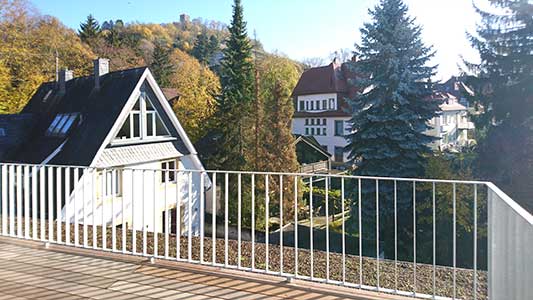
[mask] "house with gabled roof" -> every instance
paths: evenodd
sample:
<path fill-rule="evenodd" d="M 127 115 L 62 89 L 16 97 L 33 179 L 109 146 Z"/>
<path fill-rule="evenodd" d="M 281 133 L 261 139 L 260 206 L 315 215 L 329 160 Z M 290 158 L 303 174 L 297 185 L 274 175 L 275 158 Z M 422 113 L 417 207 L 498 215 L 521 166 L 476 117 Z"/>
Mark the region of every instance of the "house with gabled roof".
<path fill-rule="evenodd" d="M 344 151 L 347 142 L 344 136 L 349 132 L 350 108 L 345 99 L 350 93 L 345 74 L 347 70 L 344 69 L 342 64 L 335 60 L 326 66 L 311 68 L 303 72 L 298 82 L 293 91 L 292 95 L 294 102 L 294 112 L 292 122 L 292 128 L 293 134 L 308 136 L 312 136 L 327 152 L 334 154 L 333 162 L 342 164 L 348 161 L 348 153 Z"/>
<path fill-rule="evenodd" d="M 188 174 L 179 170 L 204 170 L 195 149 L 172 109 L 162 90 L 147 67 L 109 72 L 109 60 L 100 58 L 94 61 L 94 75 L 74 78 L 72 71 L 66 70 L 60 71 L 57 82 L 42 83 L 19 115 L 0 115 L 0 161 L 5 162 L 57 166 L 72 166 L 95 171 L 83 173 L 74 183 L 61 205 L 76 207 L 73 202 L 90 201 L 83 203 L 78 203 L 77 207 L 95 207 L 94 217 L 83 218 L 89 223 L 93 220 L 103 220 L 136 229 L 161 230 L 162 219 L 165 213 L 182 204 L 184 217 L 198 215 L 199 195 L 205 192 L 206 186 L 200 186 L 200 182 L 209 182 L 200 179 L 201 173 Z M 132 207 L 149 197 L 155 205 L 130 214 L 125 218 L 109 212 Z M 74 213 L 63 208 L 61 219 L 73 219 Z M 168 195 L 175 195 L 170 204 L 161 204 Z M 196 219 L 191 222 L 193 231 L 197 231 L 198 223 Z M 145 222 L 140 222 L 141 214 L 158 217 L 146 218 Z M 88 190 L 95 191 L 93 195 L 78 196 Z M 193 201 L 192 205 L 183 205 L 187 201 Z M 65 168 L 57 168 L 66 173 Z M 126 224 L 121 224 L 121 220 L 125 220 Z"/>

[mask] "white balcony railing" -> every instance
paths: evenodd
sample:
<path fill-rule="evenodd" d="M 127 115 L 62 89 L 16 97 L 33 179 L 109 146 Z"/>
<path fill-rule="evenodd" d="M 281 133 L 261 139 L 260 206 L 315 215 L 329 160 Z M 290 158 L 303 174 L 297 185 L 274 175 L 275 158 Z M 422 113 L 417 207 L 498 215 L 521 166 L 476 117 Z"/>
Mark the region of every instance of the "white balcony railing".
<path fill-rule="evenodd" d="M 0 201 L 1 235 L 78 247 L 223 267 L 422 298 L 499 299 L 527 299 L 533 295 L 533 259 L 529 253 L 533 247 L 533 217 L 491 183 L 476 181 L 413 179 L 320 174 L 184 170 L 100 169 L 83 167 L 6 164 L 0 164 Z"/>

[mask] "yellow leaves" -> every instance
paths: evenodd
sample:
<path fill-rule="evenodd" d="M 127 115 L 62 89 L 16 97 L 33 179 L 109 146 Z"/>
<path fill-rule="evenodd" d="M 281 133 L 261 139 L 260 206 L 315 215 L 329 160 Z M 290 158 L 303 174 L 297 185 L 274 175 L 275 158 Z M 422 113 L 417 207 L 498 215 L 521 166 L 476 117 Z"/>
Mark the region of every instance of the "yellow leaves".
<path fill-rule="evenodd" d="M 90 49 L 80 41 L 74 31 L 65 27 L 60 21 L 53 17 L 39 15 L 27 2 L 15 0 L 13 1 L 4 1 L 0 7 L 0 56 L 3 60 L 4 73 L 0 85 L 0 94 L 3 98 L 2 112 L 15 113 L 21 110 L 40 84 L 55 78 L 55 60 L 56 50 L 59 58 L 60 67 L 67 67 L 74 70 L 75 75 L 86 75 L 92 67 L 90 62 L 94 55 Z"/>
<path fill-rule="evenodd" d="M 174 106 L 174 110 L 189 136 L 193 142 L 204 136 L 208 129 L 207 124 L 215 112 L 216 108 L 216 103 L 215 96 L 219 94 L 220 90 L 220 83 L 218 77 L 208 68 L 202 65 L 194 58 L 176 48 L 171 55 L 171 62 L 175 67 L 175 71 L 170 80 L 170 87 L 177 89 L 180 96 L 179 100 Z"/>

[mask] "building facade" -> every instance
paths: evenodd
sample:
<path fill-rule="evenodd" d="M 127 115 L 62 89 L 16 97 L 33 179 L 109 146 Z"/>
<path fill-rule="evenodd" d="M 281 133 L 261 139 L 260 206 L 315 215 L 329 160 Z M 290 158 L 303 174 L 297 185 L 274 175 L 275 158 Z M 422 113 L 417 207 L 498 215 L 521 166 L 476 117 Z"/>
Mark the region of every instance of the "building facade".
<path fill-rule="evenodd" d="M 439 139 L 432 144 L 432 148 L 436 150 L 442 150 L 459 151 L 464 147 L 468 146 L 476 142 L 473 137 L 474 130 L 475 128 L 473 122 L 470 121 L 469 110 L 466 106 L 462 104 L 460 100 L 450 93 L 438 92 L 432 97 L 440 102 L 440 111 L 430 122 L 432 129 L 428 131 L 428 134 L 438 138 Z"/>
<path fill-rule="evenodd" d="M 343 149 L 348 145 L 345 136 L 349 129 L 349 121 L 351 116 L 345 99 L 348 95 L 349 91 L 344 74 L 343 65 L 334 60 L 330 65 L 326 66 L 308 69 L 302 75 L 293 91 L 293 98 L 295 111 L 292 122 L 292 130 L 294 134 L 314 137 L 318 143 L 322 146 L 325 151 L 333 154 L 333 161 L 336 163 L 345 163 L 348 159 L 348 154 Z"/>
<path fill-rule="evenodd" d="M 5 134 L 0 139 L 0 162 L 58 166 L 51 172 L 46 172 L 47 181 L 54 180 L 65 190 L 57 193 L 62 199 L 43 199 L 45 204 L 58 202 L 62 207 L 60 216 L 54 211 L 48 218 L 76 221 L 81 224 L 113 224 L 137 230 L 163 232 L 163 218 L 179 207 L 186 225 L 185 232 L 199 232 L 199 210 L 201 194 L 206 195 L 210 180 L 198 172 L 192 173 L 184 170 L 204 170 L 196 151 L 152 74 L 147 67 L 110 72 L 108 59 L 94 60 L 94 75 L 74 78 L 72 71 L 64 70 L 60 72 L 58 82 L 42 83 L 18 117 L 6 115 L 0 117 L 0 125 L 8 123 L 1 120 L 9 120 L 10 126 L 1 127 Z M 37 172 L 30 174 L 37 177 L 52 168 L 39 168 Z M 73 170 L 79 167 L 81 171 L 76 179 Z M 72 182 L 67 183 L 66 178 L 73 178 Z M 15 170 L 7 169 L 8 174 Z"/>

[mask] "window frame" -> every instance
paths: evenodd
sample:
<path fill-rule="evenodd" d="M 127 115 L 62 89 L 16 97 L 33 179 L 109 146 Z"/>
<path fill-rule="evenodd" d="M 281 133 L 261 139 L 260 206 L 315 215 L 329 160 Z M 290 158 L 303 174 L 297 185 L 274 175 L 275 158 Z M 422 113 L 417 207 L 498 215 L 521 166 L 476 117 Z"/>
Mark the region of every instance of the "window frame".
<path fill-rule="evenodd" d="M 334 135 L 337 136 L 343 136 L 345 135 L 344 120 L 335 120 Z M 341 134 L 339 134 L 338 129 L 338 124 L 341 124 Z"/>
<path fill-rule="evenodd" d="M 122 178 L 123 174 L 121 169 L 107 169 L 102 171 L 101 176 L 103 176 L 102 182 L 103 186 L 103 196 L 107 198 L 108 197 L 121 197 L 123 189 L 122 182 Z M 115 180 L 115 191 L 113 191 L 113 180 Z"/>
<path fill-rule="evenodd" d="M 125 124 L 125 122 L 129 122 L 129 136 L 120 138 L 116 135 L 112 143 L 117 144 L 163 139 L 172 137 L 169 130 L 160 115 L 146 91 L 141 91 L 141 92 L 133 106 L 119 131 L 120 131 Z M 159 119 L 166 134 L 160 135 L 157 134 L 157 123 Z M 150 134 L 148 131 L 148 115 L 151 115 L 152 131 Z M 139 124 L 135 124 L 134 120 L 137 115 Z M 153 109 L 147 109 L 147 104 L 149 104 Z M 138 128 L 138 135 L 134 134 Z M 137 104 L 139 104 L 137 109 Z"/>
<path fill-rule="evenodd" d="M 176 159 L 169 159 L 171 160 L 167 160 L 161 161 L 161 183 L 175 183 L 177 182 L 178 164 L 178 160 Z M 171 168 L 170 164 L 174 164 L 174 168 Z M 174 170 L 175 170 L 175 172 L 167 172 Z"/>

